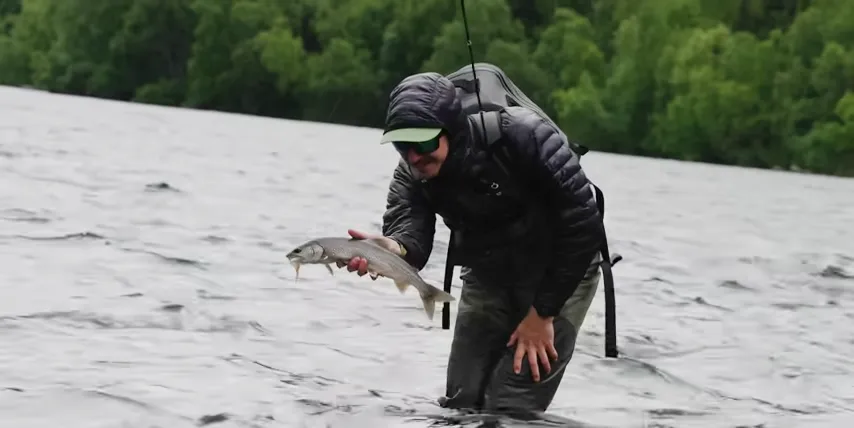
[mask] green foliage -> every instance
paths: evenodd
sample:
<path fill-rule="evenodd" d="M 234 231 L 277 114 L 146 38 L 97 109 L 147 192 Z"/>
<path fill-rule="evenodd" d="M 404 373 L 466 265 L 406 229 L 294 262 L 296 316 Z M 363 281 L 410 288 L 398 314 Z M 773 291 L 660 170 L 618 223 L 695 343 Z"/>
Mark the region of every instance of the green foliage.
<path fill-rule="evenodd" d="M 788 168 L 854 177 L 854 0 L 466 0 L 474 60 L 496 63 L 573 138 L 595 150 L 760 167 Z M 448 73 L 468 64 L 469 56 L 459 3 L 441 0 L 0 0 L 0 84 L 27 85 L 47 90 L 134 101 L 369 126 L 382 126 L 388 91 L 406 75 L 429 70 Z"/>

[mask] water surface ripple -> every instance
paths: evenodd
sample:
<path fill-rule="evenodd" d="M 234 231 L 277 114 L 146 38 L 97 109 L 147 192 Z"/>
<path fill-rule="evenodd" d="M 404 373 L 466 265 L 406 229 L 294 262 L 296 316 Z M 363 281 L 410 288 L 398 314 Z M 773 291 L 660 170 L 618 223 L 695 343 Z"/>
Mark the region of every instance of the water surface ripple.
<path fill-rule="evenodd" d="M 651 427 L 839 427 L 854 423 L 853 336 L 850 327 L 854 315 L 854 180 L 590 153 L 583 161 L 589 175 L 606 191 L 610 245 L 626 259 L 616 267 L 620 360 L 603 359 L 603 298 L 600 290 L 580 336 L 578 350 L 546 420 L 535 423 L 494 416 L 457 414 L 437 407 L 434 400 L 442 393 L 451 332 L 426 319 L 412 290 L 402 297 L 391 282 L 306 266 L 298 282 L 283 256 L 291 247 L 317 235 L 344 235 L 348 227 L 377 232 L 396 153 L 377 144 L 379 130 L 137 105 L 0 87 L 0 342 L 0 420 L 8 427 L 291 427 L 586 426 Z M 441 284 L 447 231 L 440 222 L 436 248 L 424 273 L 428 280 Z"/>

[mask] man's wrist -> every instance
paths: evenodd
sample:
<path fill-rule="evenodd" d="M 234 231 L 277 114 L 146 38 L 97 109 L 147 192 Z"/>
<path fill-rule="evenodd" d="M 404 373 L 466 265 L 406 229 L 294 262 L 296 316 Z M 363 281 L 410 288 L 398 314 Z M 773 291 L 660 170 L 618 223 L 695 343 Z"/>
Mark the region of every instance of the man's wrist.
<path fill-rule="evenodd" d="M 544 320 L 550 320 L 554 318 L 560 310 L 554 310 L 551 308 L 545 307 L 536 303 L 531 306 L 531 313 L 536 316 Z"/>

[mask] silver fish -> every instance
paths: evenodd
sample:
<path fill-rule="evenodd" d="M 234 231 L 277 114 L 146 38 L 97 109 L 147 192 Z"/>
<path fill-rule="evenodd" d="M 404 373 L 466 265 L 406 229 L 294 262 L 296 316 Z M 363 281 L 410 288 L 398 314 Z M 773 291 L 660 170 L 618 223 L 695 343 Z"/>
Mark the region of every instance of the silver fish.
<path fill-rule="evenodd" d="M 419 292 L 426 313 L 429 319 L 433 319 L 436 302 L 449 302 L 454 301 L 454 297 L 442 290 L 425 282 L 416 269 L 396 254 L 368 239 L 361 239 L 330 237 L 325 237 L 311 240 L 299 246 L 288 253 L 286 257 L 294 268 L 298 279 L 300 266 L 307 264 L 324 264 L 330 274 L 334 274 L 331 265 L 337 262 L 347 263 L 354 257 L 361 257 L 367 259 L 368 271 L 373 275 L 379 275 L 392 279 L 402 295 L 410 284 Z"/>

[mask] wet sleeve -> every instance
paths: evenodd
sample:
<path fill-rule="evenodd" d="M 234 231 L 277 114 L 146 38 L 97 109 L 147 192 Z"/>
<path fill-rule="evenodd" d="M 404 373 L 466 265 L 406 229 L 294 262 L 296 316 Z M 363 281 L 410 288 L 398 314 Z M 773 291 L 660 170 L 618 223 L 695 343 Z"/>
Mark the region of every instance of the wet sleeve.
<path fill-rule="evenodd" d="M 556 316 L 566 301 L 573 295 L 595 255 L 599 250 L 604 239 L 604 230 L 591 187 L 575 153 L 569 147 L 566 140 L 548 123 L 531 111 L 516 114 L 507 128 L 514 151 L 518 153 L 523 172 L 543 199 L 546 206 L 554 217 L 553 235 L 554 239 L 550 262 L 545 278 L 536 295 L 533 305 L 540 316 Z"/>
<path fill-rule="evenodd" d="M 383 216 L 382 234 L 398 242 L 405 250 L 404 259 L 419 270 L 425 266 L 432 251 L 435 229 L 436 215 L 429 206 L 424 196 L 417 188 L 413 178 L 402 165 L 398 165 L 394 172 L 388 191 L 386 211 Z"/>

